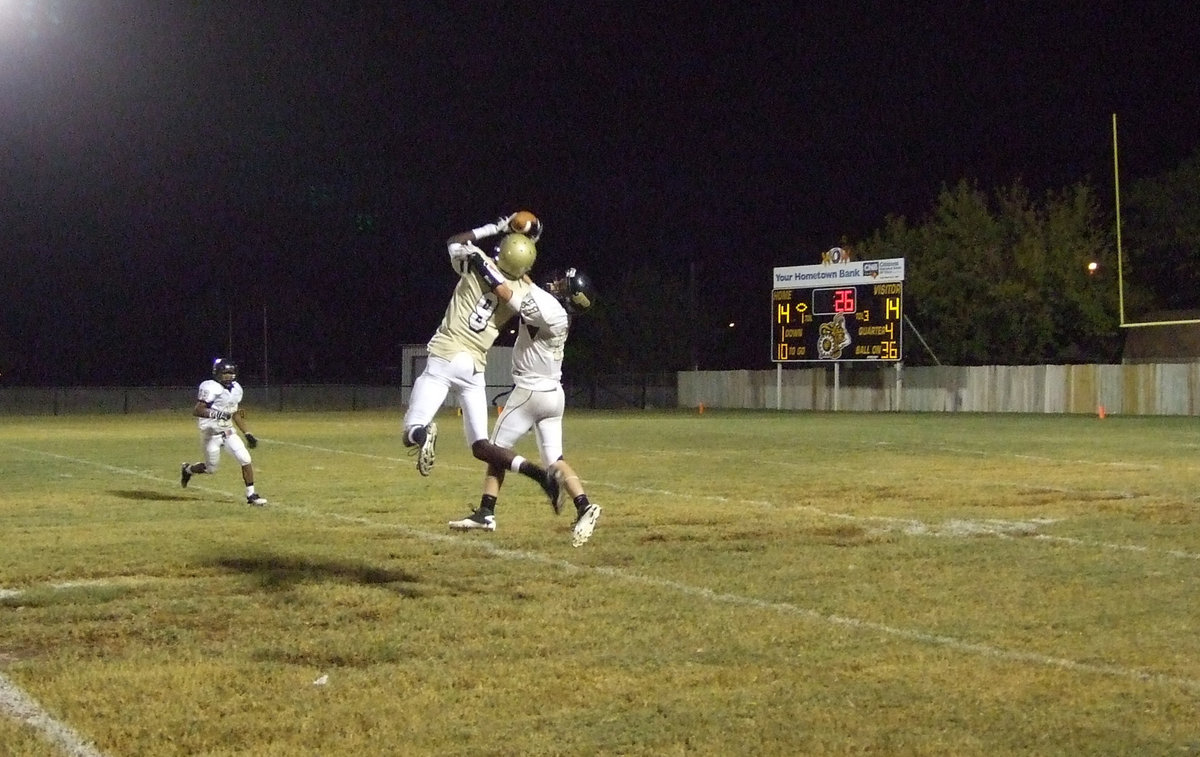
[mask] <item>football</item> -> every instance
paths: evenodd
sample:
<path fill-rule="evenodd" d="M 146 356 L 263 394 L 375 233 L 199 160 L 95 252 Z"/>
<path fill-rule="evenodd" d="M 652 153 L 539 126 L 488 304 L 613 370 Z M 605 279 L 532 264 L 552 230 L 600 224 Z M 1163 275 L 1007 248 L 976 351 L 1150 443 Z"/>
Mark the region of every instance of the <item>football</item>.
<path fill-rule="evenodd" d="M 511 219 L 509 225 L 510 231 L 525 234 L 527 234 L 534 229 L 537 223 L 538 219 L 532 212 L 525 210 L 521 210 L 514 214 Z"/>

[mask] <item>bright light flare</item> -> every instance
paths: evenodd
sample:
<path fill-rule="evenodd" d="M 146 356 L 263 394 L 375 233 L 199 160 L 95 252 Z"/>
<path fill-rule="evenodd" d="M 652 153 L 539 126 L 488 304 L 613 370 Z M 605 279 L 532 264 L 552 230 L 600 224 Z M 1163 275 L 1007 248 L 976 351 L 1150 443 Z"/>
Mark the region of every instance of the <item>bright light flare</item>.
<path fill-rule="evenodd" d="M 0 41 L 26 40 L 36 40 L 49 34 L 62 24 L 62 3 L 58 0 L 0 0 Z"/>

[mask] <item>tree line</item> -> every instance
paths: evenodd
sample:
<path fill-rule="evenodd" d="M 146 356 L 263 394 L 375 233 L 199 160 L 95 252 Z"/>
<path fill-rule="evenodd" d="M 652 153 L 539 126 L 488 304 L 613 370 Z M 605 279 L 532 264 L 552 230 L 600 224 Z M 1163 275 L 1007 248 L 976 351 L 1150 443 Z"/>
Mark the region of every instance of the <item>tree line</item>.
<path fill-rule="evenodd" d="M 911 366 L 940 363 L 957 365 L 1106 363 L 1120 361 L 1124 332 L 1120 318 L 1122 305 L 1126 322 L 1200 316 L 1200 148 L 1174 170 L 1134 182 L 1121 192 L 1121 272 L 1118 268 L 1116 208 L 1101 207 L 1096 189 L 1086 181 L 1036 196 L 1021 182 L 988 190 L 966 180 L 942 188 L 923 218 L 888 215 L 880 228 L 859 239 L 842 239 L 858 259 L 906 258 L 905 314 L 927 344 L 906 334 L 904 361 Z M 579 363 L 589 369 L 617 366 L 627 370 L 684 370 L 699 362 L 702 369 L 769 368 L 767 333 L 739 340 L 722 328 L 734 308 L 715 313 L 694 304 L 697 294 L 669 283 L 670 273 L 646 266 L 627 273 L 617 284 L 609 306 L 590 329 L 592 340 L 580 340 Z M 742 318 L 767 322 L 766 294 L 761 308 L 746 304 Z M 663 338 L 672 333 L 686 338 Z"/>

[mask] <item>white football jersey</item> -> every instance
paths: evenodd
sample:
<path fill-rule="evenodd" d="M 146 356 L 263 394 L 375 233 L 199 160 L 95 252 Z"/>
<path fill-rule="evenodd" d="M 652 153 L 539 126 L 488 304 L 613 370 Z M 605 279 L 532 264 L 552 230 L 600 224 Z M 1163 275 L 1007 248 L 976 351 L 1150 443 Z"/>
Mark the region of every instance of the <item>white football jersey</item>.
<path fill-rule="evenodd" d="M 482 373 L 486 367 L 486 354 L 499 334 L 500 329 L 516 312 L 514 304 L 504 303 L 463 263 L 454 265 L 460 276 L 442 320 L 427 346 L 429 353 L 450 360 L 457 354 L 465 352 L 471 355 L 478 371 Z M 522 280 L 506 280 L 513 293 L 511 303 L 520 302 L 529 291 L 530 285 Z"/>
<path fill-rule="evenodd" d="M 516 386 L 534 391 L 545 391 L 555 389 L 561 381 L 563 356 L 569 328 L 569 318 L 565 309 L 554 296 L 535 285 L 520 303 L 520 323 L 512 354 L 513 379 Z"/>
<path fill-rule="evenodd" d="M 234 381 L 229 389 L 214 379 L 209 379 L 204 381 L 199 385 L 197 399 L 214 409 L 232 414 L 237 411 L 243 396 L 243 390 L 240 384 Z M 233 424 L 231 420 L 220 420 L 209 418 L 198 418 L 198 425 L 201 429 L 220 430 L 231 428 Z"/>

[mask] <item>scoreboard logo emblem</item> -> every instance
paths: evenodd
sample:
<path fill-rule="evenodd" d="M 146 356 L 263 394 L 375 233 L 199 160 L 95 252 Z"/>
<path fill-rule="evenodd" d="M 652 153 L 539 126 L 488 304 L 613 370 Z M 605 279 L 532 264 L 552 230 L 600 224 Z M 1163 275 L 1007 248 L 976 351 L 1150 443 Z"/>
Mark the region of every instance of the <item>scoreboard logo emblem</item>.
<path fill-rule="evenodd" d="M 845 323 L 845 316 L 839 312 L 833 318 L 831 322 L 820 324 L 819 329 L 819 336 L 817 345 L 819 358 L 823 360 L 837 360 L 841 358 L 843 350 L 851 344 L 851 339 Z"/>
<path fill-rule="evenodd" d="M 849 249 L 838 247 L 834 247 L 821 254 L 821 263 L 825 265 L 851 262 L 852 256 Z"/>

